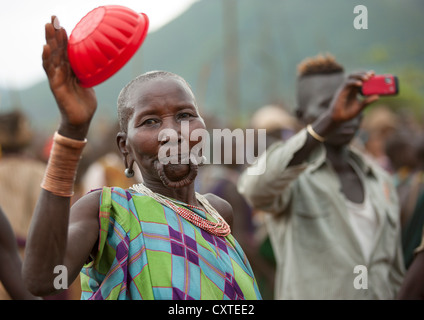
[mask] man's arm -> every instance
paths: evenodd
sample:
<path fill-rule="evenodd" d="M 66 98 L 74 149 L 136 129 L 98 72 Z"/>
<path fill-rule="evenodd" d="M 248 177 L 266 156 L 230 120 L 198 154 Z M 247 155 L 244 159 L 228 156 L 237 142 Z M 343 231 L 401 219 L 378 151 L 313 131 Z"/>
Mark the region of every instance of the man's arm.
<path fill-rule="evenodd" d="M 22 261 L 20 257 L 14 232 L 6 216 L 0 207 L 0 280 L 10 297 L 15 300 L 30 300 L 41 299 L 28 292 L 21 275 L 22 265 Z"/>
<path fill-rule="evenodd" d="M 288 166 L 295 153 L 304 145 L 307 138 L 305 130 L 302 130 L 285 142 L 277 142 L 270 146 L 258 159 L 256 164 L 258 172 L 263 173 L 254 175 L 249 173 L 247 169 L 243 171 L 239 179 L 237 186 L 239 193 L 243 195 L 249 204 L 254 208 L 277 214 L 282 212 L 286 206 L 291 195 L 290 185 L 307 167 L 307 163 L 303 163 L 298 165 Z"/>

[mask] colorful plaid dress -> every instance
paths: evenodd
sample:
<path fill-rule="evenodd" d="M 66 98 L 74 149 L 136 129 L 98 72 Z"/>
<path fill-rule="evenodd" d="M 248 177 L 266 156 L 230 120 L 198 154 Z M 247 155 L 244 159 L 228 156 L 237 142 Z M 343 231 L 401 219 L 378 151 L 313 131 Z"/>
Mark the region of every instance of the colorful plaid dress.
<path fill-rule="evenodd" d="M 100 232 L 97 256 L 81 270 L 82 299 L 106 299 L 117 300 L 156 299 L 161 300 L 184 299 L 207 300 L 262 299 L 255 278 L 249 263 L 243 251 L 231 234 L 226 237 L 219 237 L 210 234 L 187 221 L 170 209 L 151 198 L 131 190 L 104 187 L 102 192 L 100 207 Z M 213 221 L 212 217 L 200 210 L 194 210 L 198 214 Z"/>

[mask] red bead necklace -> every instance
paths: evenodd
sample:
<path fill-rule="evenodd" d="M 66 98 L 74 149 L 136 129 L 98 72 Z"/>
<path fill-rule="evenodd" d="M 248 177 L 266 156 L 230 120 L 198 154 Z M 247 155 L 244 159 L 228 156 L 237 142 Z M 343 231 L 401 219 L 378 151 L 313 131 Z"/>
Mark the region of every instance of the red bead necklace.
<path fill-rule="evenodd" d="M 196 192 L 196 198 L 204 207 L 206 211 L 199 207 L 187 204 L 180 203 L 180 202 L 154 192 L 141 183 L 132 186 L 130 189 L 143 194 L 146 194 L 160 203 L 170 208 L 183 218 L 188 221 L 211 234 L 218 236 L 226 236 L 230 234 L 231 230 L 229 225 L 209 202 L 205 197 Z M 215 219 L 216 222 L 208 220 L 200 216 L 191 210 L 177 205 L 173 202 L 179 203 L 190 208 L 201 210 Z"/>

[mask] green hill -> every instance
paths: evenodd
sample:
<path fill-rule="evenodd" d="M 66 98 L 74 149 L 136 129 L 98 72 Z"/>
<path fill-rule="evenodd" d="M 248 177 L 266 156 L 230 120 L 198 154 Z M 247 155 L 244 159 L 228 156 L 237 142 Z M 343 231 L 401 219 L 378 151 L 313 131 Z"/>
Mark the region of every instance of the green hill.
<path fill-rule="evenodd" d="M 419 114 L 424 106 L 424 43 L 422 39 L 424 2 L 417 0 L 375 0 L 371 1 L 327 0 L 314 1 L 308 0 L 202 0 L 194 4 L 183 14 L 160 29 L 148 35 L 142 47 L 126 66 L 110 79 L 95 88 L 98 97 L 99 107 L 94 122 L 116 119 L 116 100 L 121 88 L 136 75 L 150 70 L 163 69 L 180 74 L 191 84 L 203 111 L 236 124 L 245 124 L 253 111 L 263 105 L 274 102 L 284 102 L 290 110 L 295 104 L 294 86 L 296 77 L 296 66 L 303 58 L 326 52 L 333 53 L 349 72 L 358 69 L 372 69 L 379 73 L 396 73 L 400 78 L 401 94 L 396 98 L 389 98 L 387 103 L 396 107 L 409 107 Z M 59 114 L 46 82 L 41 82 L 28 89 L 17 92 L 24 109 L 30 114 L 36 127 L 50 131 L 55 128 Z M 352 24 L 355 17 L 353 10 L 356 4 L 364 4 L 368 10 L 368 30 L 356 30 Z M 10 107 L 9 95 L 2 92 L 2 108 Z"/>

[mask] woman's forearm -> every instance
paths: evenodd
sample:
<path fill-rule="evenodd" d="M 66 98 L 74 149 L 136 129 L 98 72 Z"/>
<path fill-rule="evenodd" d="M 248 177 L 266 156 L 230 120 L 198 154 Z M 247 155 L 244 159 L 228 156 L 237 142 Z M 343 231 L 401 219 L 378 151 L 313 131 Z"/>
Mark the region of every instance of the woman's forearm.
<path fill-rule="evenodd" d="M 55 275 L 53 270 L 56 266 L 64 264 L 65 254 L 67 245 L 68 227 L 70 204 L 70 198 L 57 196 L 46 190 L 42 190 L 34 212 L 31 225 L 28 236 L 23 267 L 23 277 L 30 291 L 34 294 L 40 296 L 51 294 L 55 291 L 54 282 Z"/>

